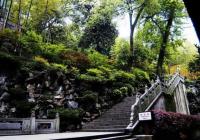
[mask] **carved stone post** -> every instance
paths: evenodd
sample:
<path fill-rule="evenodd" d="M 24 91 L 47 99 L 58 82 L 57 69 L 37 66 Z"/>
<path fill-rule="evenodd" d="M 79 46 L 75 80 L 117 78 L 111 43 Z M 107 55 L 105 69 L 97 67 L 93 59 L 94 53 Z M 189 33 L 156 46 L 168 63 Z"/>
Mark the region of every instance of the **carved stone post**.
<path fill-rule="evenodd" d="M 59 133 L 60 121 L 59 113 L 57 111 L 56 116 L 56 132 Z"/>
<path fill-rule="evenodd" d="M 36 127 L 35 122 L 35 112 L 34 109 L 31 113 L 30 124 L 30 130 L 31 134 L 35 134 Z"/>

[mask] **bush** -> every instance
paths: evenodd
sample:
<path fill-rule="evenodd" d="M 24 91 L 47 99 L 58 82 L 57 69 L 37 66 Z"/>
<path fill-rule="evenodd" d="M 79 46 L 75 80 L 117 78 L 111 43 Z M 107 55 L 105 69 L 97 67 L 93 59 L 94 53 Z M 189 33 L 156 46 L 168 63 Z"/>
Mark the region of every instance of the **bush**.
<path fill-rule="evenodd" d="M 195 116 L 185 115 L 178 113 L 167 112 L 157 111 L 153 111 L 154 120 L 153 125 L 154 123 L 153 129 L 153 133 L 155 140 L 167 140 L 171 139 L 175 140 L 176 139 L 180 139 L 180 133 L 185 133 L 186 136 L 187 134 L 188 139 L 193 140 L 193 139 L 196 140 L 200 137 L 196 138 L 198 137 L 192 134 L 197 133 L 199 133 L 200 131 L 200 123 L 197 123 L 200 121 L 200 117 L 199 116 Z"/>
<path fill-rule="evenodd" d="M 86 74 L 81 74 L 79 78 L 82 80 L 90 82 L 99 82 L 97 83 L 101 82 L 105 82 L 109 79 L 106 78 L 104 73 L 100 70 L 96 68 L 91 68 L 93 69 L 88 69 Z"/>
<path fill-rule="evenodd" d="M 49 66 L 50 65 L 48 61 L 49 60 L 47 60 L 44 58 L 40 56 L 35 56 L 34 59 L 36 62 L 43 64 L 47 66 Z"/>
<path fill-rule="evenodd" d="M 136 83 L 138 85 L 140 85 L 145 86 L 143 85 L 148 84 L 150 79 L 148 74 L 146 74 L 148 73 L 140 69 L 136 68 L 135 67 L 132 71 L 132 72 L 135 77 Z"/>
<path fill-rule="evenodd" d="M 114 60 L 116 66 L 121 69 L 127 70 L 129 65 L 128 62 L 130 58 L 130 49 L 129 42 L 126 40 L 119 38 L 117 38 L 115 42 L 115 45 L 111 48 L 111 52 L 110 52 L 112 59 L 113 60 Z"/>
<path fill-rule="evenodd" d="M 64 45 L 60 44 L 55 44 L 57 45 L 53 44 L 49 44 L 48 43 L 44 44 L 40 46 L 41 54 L 43 57 L 49 60 L 49 62 L 53 62 L 58 63 L 56 62 L 61 62 L 61 59 L 59 58 L 60 54 L 64 52 L 65 50 L 66 52 L 66 47 Z"/>
<path fill-rule="evenodd" d="M 123 96 L 127 96 L 128 94 L 128 88 L 126 87 L 121 87 L 120 90 Z"/>
<path fill-rule="evenodd" d="M 126 83 L 128 84 L 124 84 L 125 87 L 127 87 L 128 92 L 127 90 L 129 96 L 133 95 L 134 93 L 134 87 L 130 84 Z"/>
<path fill-rule="evenodd" d="M 71 50 L 67 50 L 69 51 L 66 51 L 62 53 L 61 54 L 60 56 L 62 60 L 63 60 L 65 64 L 78 68 L 83 71 L 84 71 L 88 68 L 90 67 L 90 62 L 87 56 L 83 53 Z"/>
<path fill-rule="evenodd" d="M 114 89 L 113 92 L 111 92 L 110 96 L 111 100 L 112 100 L 116 103 L 120 101 L 122 99 L 123 95 L 122 91 L 119 89 Z"/>
<path fill-rule="evenodd" d="M 19 32 L 8 29 L 4 29 L 6 30 L 0 31 L 0 49 L 1 51 L 10 52 L 14 52 L 18 45 L 19 41 Z"/>
<path fill-rule="evenodd" d="M 81 122 L 83 114 L 83 110 L 79 109 L 68 109 L 61 108 L 57 109 L 49 110 L 48 117 L 49 118 L 53 119 L 54 118 L 55 118 L 56 113 L 59 113 L 60 119 L 60 131 L 62 132 L 72 129 L 76 129 L 81 126 Z M 71 129 L 70 126 L 73 126 Z"/>
<path fill-rule="evenodd" d="M 5 73 L 16 74 L 16 72 L 20 69 L 21 65 L 21 64 L 20 60 L 14 57 L 15 56 L 8 55 L 4 53 L 1 53 L 0 51 L 0 59 L 1 67 L 0 71 L 1 73 Z"/>
<path fill-rule="evenodd" d="M 88 53 L 88 57 L 91 63 L 91 66 L 94 67 L 104 66 L 108 65 L 108 57 L 104 55 L 99 53 L 99 52 L 93 50 Z"/>
<path fill-rule="evenodd" d="M 33 54 L 39 54 L 41 53 L 41 49 L 40 46 L 41 46 L 43 42 L 42 41 L 42 36 L 39 35 L 33 31 L 29 31 L 22 35 L 21 39 L 20 37 L 20 42 L 22 47 L 24 51 L 24 53 L 26 56 Z M 28 55 L 27 55 L 25 54 L 28 54 Z"/>
<path fill-rule="evenodd" d="M 113 80 L 114 78 L 114 81 L 126 83 L 134 83 L 135 79 L 135 76 L 133 74 L 125 72 L 126 71 L 115 71 L 114 73 L 113 71 L 112 78 Z"/>
<path fill-rule="evenodd" d="M 26 118 L 31 116 L 31 112 L 34 107 L 35 107 L 35 103 L 31 103 L 27 101 L 21 100 L 12 100 L 11 103 L 11 105 L 16 107 L 16 117 L 19 118 Z"/>
<path fill-rule="evenodd" d="M 67 67 L 64 65 L 63 64 L 51 63 L 50 65 L 52 69 L 59 70 L 63 70 L 61 71 L 67 72 Z"/>
<path fill-rule="evenodd" d="M 91 111 L 95 109 L 95 106 L 97 102 L 97 93 L 95 93 L 91 91 L 85 91 L 83 94 L 83 96 L 79 98 L 79 102 L 81 107 L 85 110 L 87 111 Z"/>

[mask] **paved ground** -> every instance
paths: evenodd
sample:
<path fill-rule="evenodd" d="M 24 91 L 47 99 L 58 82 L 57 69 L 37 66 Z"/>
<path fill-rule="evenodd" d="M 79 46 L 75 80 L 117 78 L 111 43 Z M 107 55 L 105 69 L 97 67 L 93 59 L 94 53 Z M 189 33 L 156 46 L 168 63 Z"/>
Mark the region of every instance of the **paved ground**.
<path fill-rule="evenodd" d="M 65 132 L 67 133 L 62 133 L 46 134 L 42 134 L 32 135 L 28 135 L 12 136 L 0 136 L 0 140 L 50 140 L 57 139 L 72 138 L 79 137 L 92 136 L 96 136 L 104 134 L 114 134 L 119 132 L 67 132 L 69 133 Z"/>

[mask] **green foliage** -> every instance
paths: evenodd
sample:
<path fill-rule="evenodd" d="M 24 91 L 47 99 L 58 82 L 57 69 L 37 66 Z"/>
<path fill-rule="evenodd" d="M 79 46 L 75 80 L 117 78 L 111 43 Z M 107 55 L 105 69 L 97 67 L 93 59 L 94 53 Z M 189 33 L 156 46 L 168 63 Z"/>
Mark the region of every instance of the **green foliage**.
<path fill-rule="evenodd" d="M 107 81 L 108 80 L 105 76 L 104 72 L 103 72 L 100 70 L 96 68 L 90 68 L 92 69 L 88 69 L 86 74 L 81 74 L 79 78 L 82 80 L 84 80 L 90 82 L 102 82 L 102 83 Z"/>
<path fill-rule="evenodd" d="M 123 84 L 125 85 L 123 86 L 127 88 L 127 92 L 129 96 L 133 95 L 134 93 L 134 89 L 133 85 L 126 83 L 127 84 Z"/>
<path fill-rule="evenodd" d="M 191 62 L 189 64 L 189 70 L 192 72 L 199 72 L 200 70 L 200 56 L 197 56 L 196 59 L 195 59 Z"/>
<path fill-rule="evenodd" d="M 110 53 L 112 58 L 115 62 L 115 64 L 118 68 L 123 69 L 127 69 L 128 65 L 129 65 L 130 51 L 130 47 L 128 41 L 118 38 L 117 40 L 116 38 L 115 45 L 111 48 L 111 52 Z"/>
<path fill-rule="evenodd" d="M 6 30 L 0 31 L 0 50 L 10 53 L 8 52 L 13 52 L 11 53 L 15 52 L 15 50 L 18 45 L 19 41 L 18 42 L 19 38 L 19 34 L 20 36 L 19 32 L 8 29 L 4 29 Z"/>
<path fill-rule="evenodd" d="M 149 77 L 148 73 L 142 70 L 137 68 L 133 68 L 132 72 L 135 77 L 135 81 L 138 86 L 140 85 L 144 85 L 143 86 L 149 82 L 150 81 L 150 77 Z"/>
<path fill-rule="evenodd" d="M 42 36 L 33 31 L 28 31 L 20 37 L 20 43 L 25 52 L 24 53 L 24 54 L 27 53 L 30 55 L 31 54 L 39 54 L 41 53 L 41 49 L 40 46 L 41 46 L 43 42 L 42 41 Z"/>
<path fill-rule="evenodd" d="M 1 67 L 0 72 L 13 74 L 17 74 L 15 73 L 20 69 L 21 65 L 22 65 L 20 61 L 17 57 L 13 57 L 12 55 L 8 55 L 7 53 L 0 52 L 0 65 Z"/>
<path fill-rule="evenodd" d="M 124 86 L 125 87 L 121 87 L 120 90 L 121 91 L 123 95 L 127 95 L 128 93 L 128 88 Z"/>
<path fill-rule="evenodd" d="M 21 100 L 12 100 L 11 103 L 11 105 L 16 107 L 16 117 L 21 118 L 27 118 L 31 116 L 31 112 L 33 108 L 35 105 L 35 103 L 31 103 L 27 101 Z"/>
<path fill-rule="evenodd" d="M 35 56 L 34 58 L 34 62 L 35 61 L 44 65 L 49 66 L 50 65 L 48 61 L 49 60 L 47 60 L 44 58 L 40 56 Z"/>
<path fill-rule="evenodd" d="M 89 67 L 90 67 L 90 61 L 87 56 L 83 53 L 77 51 L 71 50 L 67 50 L 63 52 L 62 52 L 60 56 L 64 63 L 71 66 L 78 68 L 83 71 Z"/>
<path fill-rule="evenodd" d="M 57 62 L 61 61 L 59 57 L 59 56 L 62 52 L 66 50 L 66 47 L 64 45 L 60 44 L 51 44 L 45 43 L 47 44 L 44 44 L 40 46 L 41 54 L 41 55 L 47 59 L 48 59 L 49 62 Z"/>
<path fill-rule="evenodd" d="M 67 72 L 67 67 L 64 65 L 63 64 L 51 63 L 50 66 L 52 69 L 59 70 L 66 72 Z"/>
<path fill-rule="evenodd" d="M 74 129 L 76 129 L 78 125 L 81 125 L 81 121 L 83 114 L 83 110 L 79 109 L 71 109 L 57 108 L 59 109 L 54 109 L 49 111 L 48 116 L 50 118 L 55 118 L 56 113 L 59 113 L 60 119 L 60 131 L 63 132 L 69 130 L 69 128 L 67 128 L 71 125 L 74 125 Z"/>
<path fill-rule="evenodd" d="M 117 102 L 122 99 L 123 95 L 122 97 L 122 91 L 119 89 L 114 89 L 111 95 L 110 94 L 110 98 L 116 102 Z"/>
<path fill-rule="evenodd" d="M 79 46 L 83 48 L 93 48 L 99 52 L 103 54 L 107 54 L 108 56 L 111 47 L 114 43 L 118 33 L 117 32 L 117 31 L 114 24 L 112 24 L 111 19 L 107 13 L 95 13 L 89 20 L 82 36 L 79 43 Z"/>
<path fill-rule="evenodd" d="M 91 67 L 106 66 L 108 63 L 108 57 L 104 55 L 99 53 L 99 52 L 92 50 L 90 52 L 89 50 L 88 57 L 91 63 Z"/>
<path fill-rule="evenodd" d="M 118 70 L 119 71 L 114 71 L 116 72 L 112 73 L 112 77 L 115 81 L 119 82 L 128 83 L 134 83 L 135 79 L 135 75 L 130 73 L 128 73 L 124 71 Z"/>
<path fill-rule="evenodd" d="M 97 93 L 95 93 L 91 91 L 86 91 L 82 93 L 83 95 L 83 96 L 79 98 L 79 103 L 82 108 L 87 111 L 93 111 L 95 108 L 95 106 L 97 102 Z"/>

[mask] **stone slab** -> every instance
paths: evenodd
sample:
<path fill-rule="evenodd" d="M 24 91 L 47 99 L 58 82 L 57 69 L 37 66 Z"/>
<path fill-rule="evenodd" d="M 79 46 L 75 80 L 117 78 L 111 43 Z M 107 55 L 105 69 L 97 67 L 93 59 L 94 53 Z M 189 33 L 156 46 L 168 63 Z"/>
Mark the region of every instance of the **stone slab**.
<path fill-rule="evenodd" d="M 65 133 L 61 133 L 45 134 L 32 135 L 28 135 L 12 136 L 2 136 L 1 135 L 0 140 L 54 140 L 65 139 L 81 137 L 95 136 L 104 135 L 108 135 L 117 134 L 120 132 L 67 132 Z"/>

